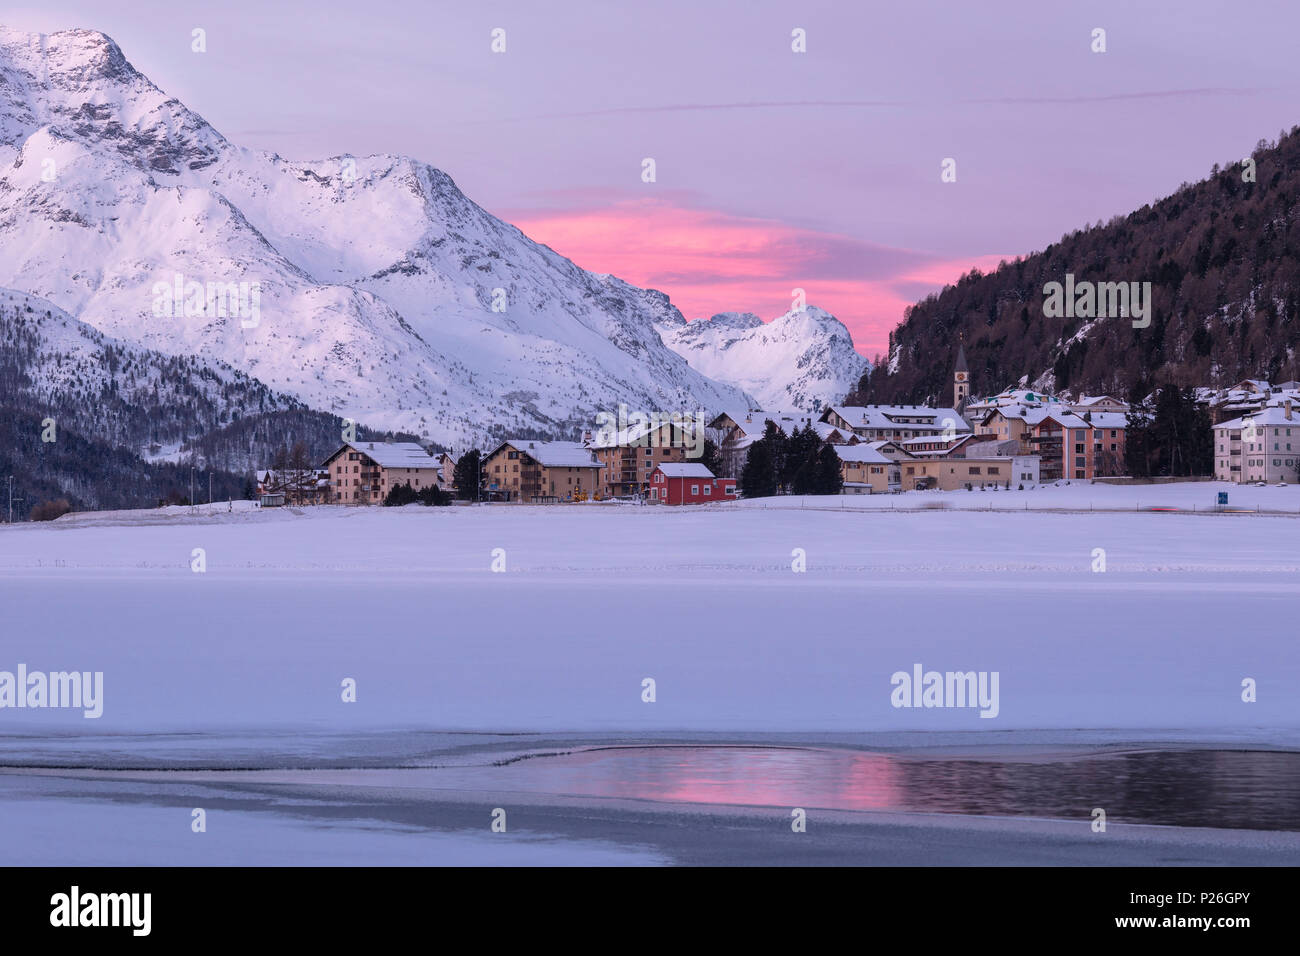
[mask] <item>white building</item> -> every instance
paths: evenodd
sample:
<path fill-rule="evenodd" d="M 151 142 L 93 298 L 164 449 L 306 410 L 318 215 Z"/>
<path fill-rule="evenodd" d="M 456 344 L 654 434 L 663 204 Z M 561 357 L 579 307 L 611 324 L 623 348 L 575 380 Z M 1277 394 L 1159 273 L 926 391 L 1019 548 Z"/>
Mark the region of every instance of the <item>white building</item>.
<path fill-rule="evenodd" d="M 944 435 L 950 437 L 972 433 L 971 425 L 954 408 L 935 408 L 913 405 L 871 405 L 867 406 L 830 406 L 823 412 L 820 421 L 840 430 L 849 429 L 862 440 L 869 442 L 883 440 L 899 441 L 918 437 Z"/>
<path fill-rule="evenodd" d="M 1295 414 L 1293 404 L 1288 400 L 1282 405 L 1270 405 L 1243 416 L 1213 425 L 1216 479 L 1240 483 L 1262 481 L 1272 483 L 1283 481 L 1294 484 L 1300 474 L 1300 415 Z"/>

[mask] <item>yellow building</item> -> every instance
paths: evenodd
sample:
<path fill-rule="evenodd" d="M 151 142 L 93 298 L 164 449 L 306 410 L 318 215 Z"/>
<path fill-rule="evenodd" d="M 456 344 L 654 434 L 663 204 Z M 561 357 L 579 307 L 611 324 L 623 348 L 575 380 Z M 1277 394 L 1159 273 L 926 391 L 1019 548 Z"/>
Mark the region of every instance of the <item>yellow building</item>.
<path fill-rule="evenodd" d="M 578 441 L 505 440 L 484 458 L 481 473 L 485 496 L 491 499 L 528 502 L 568 501 L 594 498 L 600 490 L 599 478 L 601 467 L 590 450 Z"/>

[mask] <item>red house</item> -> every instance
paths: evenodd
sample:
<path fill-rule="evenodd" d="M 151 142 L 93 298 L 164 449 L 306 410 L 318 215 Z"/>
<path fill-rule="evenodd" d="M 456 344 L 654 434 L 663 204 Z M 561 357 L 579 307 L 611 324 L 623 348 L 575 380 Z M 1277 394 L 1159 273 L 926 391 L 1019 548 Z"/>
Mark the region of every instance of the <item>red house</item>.
<path fill-rule="evenodd" d="M 698 463 L 664 462 L 655 468 L 650 477 L 650 502 L 674 505 L 704 503 L 736 499 L 736 480 L 731 478 L 717 478 L 703 465 Z"/>

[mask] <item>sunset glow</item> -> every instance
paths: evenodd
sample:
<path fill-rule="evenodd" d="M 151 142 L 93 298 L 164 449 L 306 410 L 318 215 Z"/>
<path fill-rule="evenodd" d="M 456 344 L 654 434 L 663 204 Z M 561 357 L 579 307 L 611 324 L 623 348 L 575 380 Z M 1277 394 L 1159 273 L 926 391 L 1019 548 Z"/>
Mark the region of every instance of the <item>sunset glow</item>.
<path fill-rule="evenodd" d="M 902 318 L 904 309 L 931 291 L 937 291 L 971 269 L 992 270 L 1004 256 L 984 256 L 962 260 L 949 260 L 768 220 L 741 217 L 659 198 L 618 202 L 599 207 L 542 212 L 523 210 L 501 213 L 530 236 L 587 269 L 615 275 L 631 283 L 665 292 L 688 320 L 727 311 L 753 312 L 767 321 L 790 310 L 793 290 L 803 288 L 807 302 L 834 314 L 851 330 L 857 350 L 869 357 L 886 352 L 889 332 Z"/>

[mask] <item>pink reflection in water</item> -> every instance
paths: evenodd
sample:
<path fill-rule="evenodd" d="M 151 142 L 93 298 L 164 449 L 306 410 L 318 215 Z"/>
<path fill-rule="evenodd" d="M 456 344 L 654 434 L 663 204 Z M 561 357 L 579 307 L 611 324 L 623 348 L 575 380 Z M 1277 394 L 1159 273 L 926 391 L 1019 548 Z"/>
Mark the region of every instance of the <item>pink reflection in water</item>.
<path fill-rule="evenodd" d="M 890 756 L 815 749 L 642 747 L 587 751 L 560 759 L 536 760 L 513 765 L 514 783 L 551 793 L 703 803 L 773 806 L 805 806 L 846 809 L 880 809 L 900 806 L 902 795 L 896 762 Z"/>

